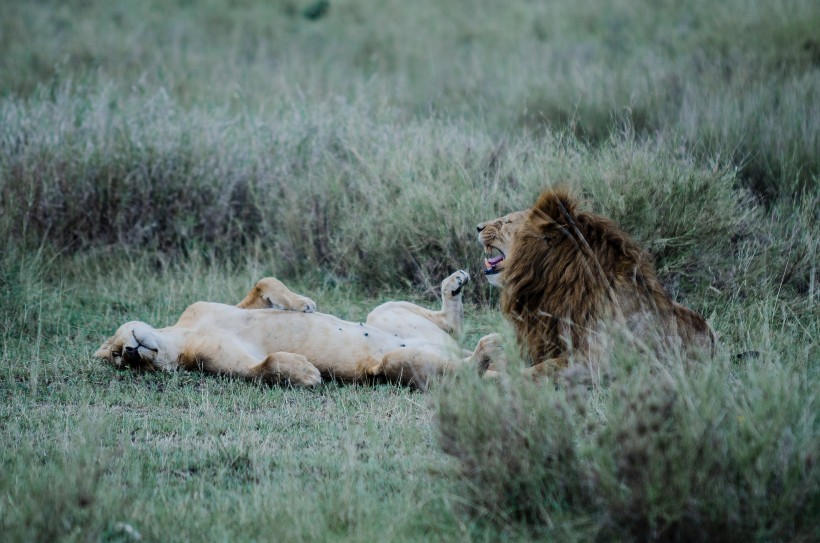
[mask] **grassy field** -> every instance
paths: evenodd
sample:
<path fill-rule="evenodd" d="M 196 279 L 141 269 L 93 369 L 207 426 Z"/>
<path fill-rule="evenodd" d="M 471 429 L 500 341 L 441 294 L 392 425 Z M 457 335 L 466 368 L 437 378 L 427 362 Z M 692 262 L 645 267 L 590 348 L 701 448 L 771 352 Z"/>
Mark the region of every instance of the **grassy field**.
<path fill-rule="evenodd" d="M 7 540 L 305 540 L 635 540 L 820 540 L 820 272 L 820 8 L 811 0 L 648 1 L 495 2 L 239 0 L 111 2 L 4 1 L 0 23 L 0 238 L 5 240 L 0 257 L 0 531 Z M 236 302 L 260 276 L 275 275 L 341 318 L 361 319 L 382 300 L 401 298 L 436 306 L 435 285 L 450 271 L 466 267 L 477 280 L 467 290 L 467 348 L 489 331 L 511 335 L 481 274 L 475 223 L 530 205 L 543 186 L 566 183 L 586 197 L 588 207 L 615 219 L 654 253 L 661 279 L 674 298 L 705 314 L 721 336 L 721 352 L 710 366 L 687 371 L 673 360 L 649 363 L 627 349 L 613 353 L 612 383 L 590 390 L 560 389 L 508 379 L 490 386 L 467 374 L 438 384 L 426 395 L 399 388 L 325 385 L 309 391 L 273 388 L 195 374 L 154 375 L 118 372 L 90 358 L 99 344 L 127 319 L 166 325 L 194 300 Z M 760 357 L 738 360 L 734 354 L 758 350 Z"/>

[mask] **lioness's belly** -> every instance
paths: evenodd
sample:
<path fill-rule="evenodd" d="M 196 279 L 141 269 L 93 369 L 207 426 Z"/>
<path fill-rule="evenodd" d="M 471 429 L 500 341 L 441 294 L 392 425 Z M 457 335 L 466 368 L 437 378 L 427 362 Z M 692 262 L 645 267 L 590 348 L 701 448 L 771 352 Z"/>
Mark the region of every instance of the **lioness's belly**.
<path fill-rule="evenodd" d="M 438 356 L 451 354 L 437 345 L 418 338 L 406 339 L 363 323 L 356 323 L 342 320 L 330 315 L 319 313 L 302 313 L 269 309 L 241 309 L 220 304 L 208 304 L 207 311 L 199 311 L 198 320 L 201 326 L 233 331 L 254 357 L 261 359 L 274 352 L 289 352 L 303 355 L 324 374 L 334 374 L 340 379 L 359 379 L 363 366 L 379 362 L 386 353 L 403 348 L 411 348 L 427 350 Z"/>

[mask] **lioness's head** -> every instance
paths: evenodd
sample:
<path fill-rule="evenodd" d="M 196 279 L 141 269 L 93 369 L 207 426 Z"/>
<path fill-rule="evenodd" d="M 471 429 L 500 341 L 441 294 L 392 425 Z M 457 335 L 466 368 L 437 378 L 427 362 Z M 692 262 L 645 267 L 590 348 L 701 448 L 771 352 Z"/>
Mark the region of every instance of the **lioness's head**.
<path fill-rule="evenodd" d="M 149 369 L 159 369 L 158 358 L 160 347 L 157 331 L 149 325 L 139 321 L 131 321 L 121 326 L 112 337 L 103 343 L 93 356 L 102 359 L 119 368 L 127 366 L 132 368 Z"/>
<path fill-rule="evenodd" d="M 499 287 L 503 286 L 503 280 L 504 260 L 510 257 L 514 240 L 519 229 L 524 223 L 530 210 L 523 210 L 514 212 L 499 218 L 480 223 L 477 227 L 478 233 L 478 239 L 484 248 L 486 255 L 484 262 L 484 272 L 490 284 Z"/>

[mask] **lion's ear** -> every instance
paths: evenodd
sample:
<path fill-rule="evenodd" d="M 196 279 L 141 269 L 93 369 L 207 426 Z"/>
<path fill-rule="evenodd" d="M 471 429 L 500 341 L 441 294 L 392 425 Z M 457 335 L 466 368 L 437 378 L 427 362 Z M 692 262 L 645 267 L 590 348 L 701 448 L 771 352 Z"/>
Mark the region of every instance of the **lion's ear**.
<path fill-rule="evenodd" d="M 541 193 L 533 209 L 545 215 L 557 224 L 564 225 L 575 221 L 575 215 L 577 204 L 577 200 L 568 187 L 564 186 L 560 186 L 547 189 Z"/>
<path fill-rule="evenodd" d="M 100 347 L 93 355 L 94 358 L 110 360 L 112 352 L 114 338 L 113 336 L 105 341 Z"/>

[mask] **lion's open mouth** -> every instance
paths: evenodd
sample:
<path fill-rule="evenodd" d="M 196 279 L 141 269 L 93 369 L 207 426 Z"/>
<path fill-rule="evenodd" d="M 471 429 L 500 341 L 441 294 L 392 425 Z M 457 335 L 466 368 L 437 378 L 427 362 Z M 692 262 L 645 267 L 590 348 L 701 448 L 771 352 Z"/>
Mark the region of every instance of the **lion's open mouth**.
<path fill-rule="evenodd" d="M 499 249 L 498 251 L 500 254 L 494 257 L 485 259 L 484 262 L 484 271 L 485 275 L 493 275 L 498 273 L 501 271 L 497 266 L 505 259 L 505 255 Z M 492 254 L 493 251 L 496 250 L 494 247 L 488 246 L 484 248 L 488 254 Z"/>

